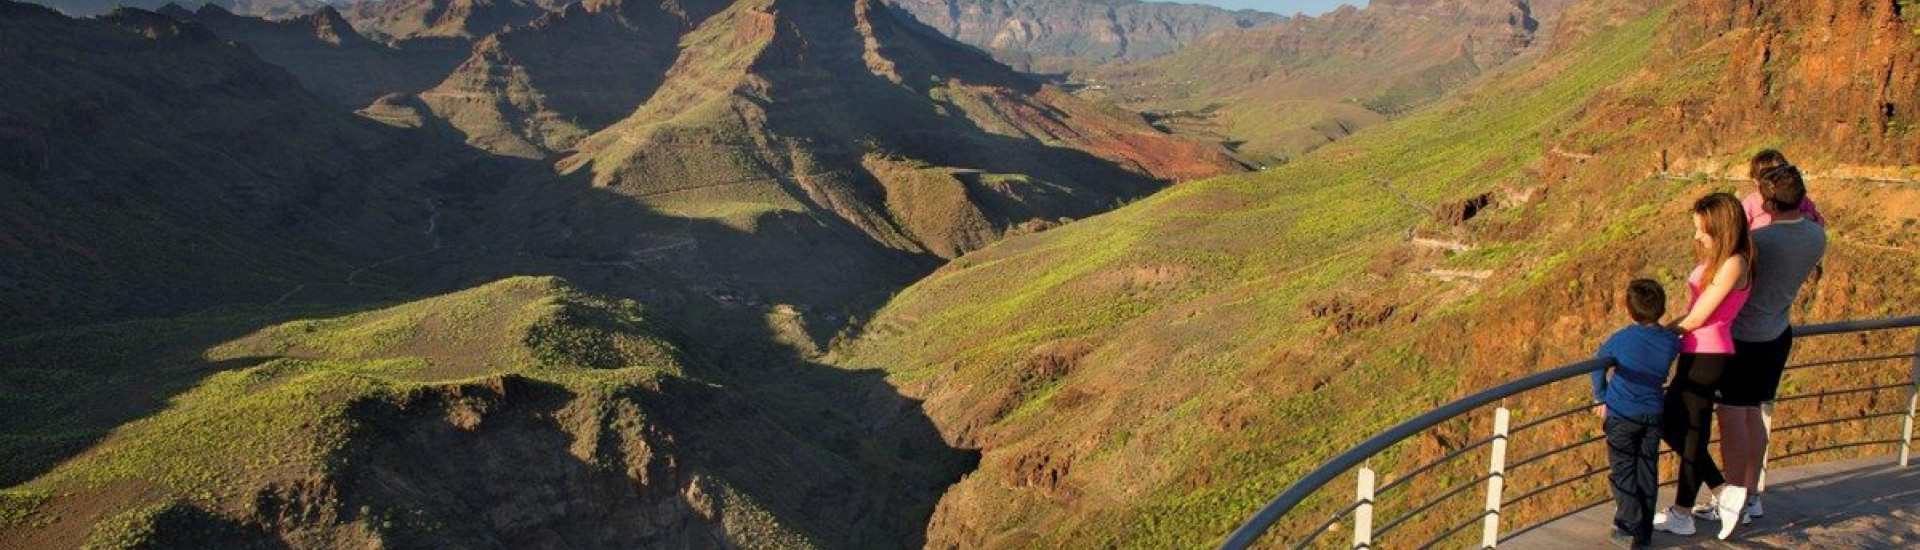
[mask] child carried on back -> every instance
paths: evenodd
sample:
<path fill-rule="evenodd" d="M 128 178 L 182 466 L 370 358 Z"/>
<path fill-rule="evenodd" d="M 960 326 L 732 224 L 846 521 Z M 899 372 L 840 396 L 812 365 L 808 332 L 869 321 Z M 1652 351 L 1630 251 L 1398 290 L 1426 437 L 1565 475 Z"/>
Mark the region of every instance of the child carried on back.
<path fill-rule="evenodd" d="M 1758 183 L 1769 170 L 1785 166 L 1792 166 L 1782 152 L 1772 149 L 1766 149 L 1757 154 L 1750 160 L 1749 171 L 1749 178 Z M 1762 207 L 1763 197 L 1758 191 L 1745 196 L 1742 200 L 1742 207 L 1748 218 L 1751 230 L 1757 230 L 1773 223 L 1773 214 Z M 1819 211 L 1811 198 L 1803 198 L 1798 209 L 1806 220 L 1823 227 L 1827 226 L 1827 221 L 1823 214 Z"/>
<path fill-rule="evenodd" d="M 1592 373 L 1593 397 L 1598 401 L 1609 451 L 1611 487 L 1617 507 L 1611 539 L 1624 547 L 1645 547 L 1651 542 L 1658 484 L 1658 460 L 1661 442 L 1663 385 L 1681 348 L 1680 337 L 1659 324 L 1665 312 L 1666 295 L 1658 282 L 1640 278 L 1629 283 L 1623 301 L 1634 324 L 1621 329 L 1608 338 L 1595 355 L 1613 360 L 1615 366 Z"/>

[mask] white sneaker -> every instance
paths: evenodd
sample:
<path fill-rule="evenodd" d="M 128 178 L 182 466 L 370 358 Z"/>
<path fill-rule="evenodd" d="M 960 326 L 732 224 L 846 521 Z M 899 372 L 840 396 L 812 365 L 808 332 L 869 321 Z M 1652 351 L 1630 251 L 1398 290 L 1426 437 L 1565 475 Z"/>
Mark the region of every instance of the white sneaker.
<path fill-rule="evenodd" d="M 1693 519 L 1689 512 L 1679 507 L 1675 506 L 1656 513 L 1653 526 L 1656 531 L 1668 532 L 1676 535 L 1687 536 L 1695 534 L 1696 530 Z"/>
<path fill-rule="evenodd" d="M 1739 518 L 1746 501 L 1748 491 L 1745 487 L 1726 485 L 1718 496 L 1719 513 L 1722 518 Z M 1717 535 L 1720 540 L 1726 540 L 1741 522 L 1737 521 L 1722 521 Z"/>
<path fill-rule="evenodd" d="M 1719 498 L 1710 492 L 1709 500 L 1704 503 L 1694 506 L 1691 511 L 1691 515 L 1695 518 L 1708 521 L 1720 521 L 1719 508 Z"/>

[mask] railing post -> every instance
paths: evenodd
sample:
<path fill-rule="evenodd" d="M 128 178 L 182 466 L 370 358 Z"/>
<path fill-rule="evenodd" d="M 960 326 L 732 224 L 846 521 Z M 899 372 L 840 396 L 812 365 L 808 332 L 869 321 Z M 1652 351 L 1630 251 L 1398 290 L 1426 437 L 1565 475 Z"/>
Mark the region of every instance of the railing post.
<path fill-rule="evenodd" d="M 1903 421 L 1903 433 L 1899 464 L 1903 469 L 1910 465 L 1916 410 L 1920 408 L 1920 338 L 1916 338 L 1915 354 L 1910 371 L 1911 383 L 1909 389 L 1909 396 L 1906 416 Z"/>
<path fill-rule="evenodd" d="M 1483 529 L 1482 549 L 1496 548 L 1498 541 L 1500 512 L 1503 496 L 1506 455 L 1509 431 L 1510 411 L 1505 407 L 1500 407 L 1495 410 L 1493 438 L 1491 444 L 1491 457 Z"/>
<path fill-rule="evenodd" d="M 1375 494 L 1375 472 L 1367 467 L 1363 467 L 1358 471 L 1356 496 L 1357 504 L 1355 512 L 1353 548 L 1357 550 L 1370 550 L 1372 546 L 1373 529 L 1372 525 L 1373 513 L 1373 502 Z"/>

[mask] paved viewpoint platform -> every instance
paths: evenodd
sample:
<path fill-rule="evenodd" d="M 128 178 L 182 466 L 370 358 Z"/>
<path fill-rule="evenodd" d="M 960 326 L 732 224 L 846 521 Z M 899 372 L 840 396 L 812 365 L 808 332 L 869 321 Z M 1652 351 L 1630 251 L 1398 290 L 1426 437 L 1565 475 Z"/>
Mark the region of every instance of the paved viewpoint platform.
<path fill-rule="evenodd" d="M 1765 501 L 1766 516 L 1740 528 L 1727 542 L 1713 538 L 1718 522 L 1697 521 L 1700 533 L 1687 537 L 1656 532 L 1652 548 L 1873 549 L 1899 549 L 1920 548 L 1920 464 L 1902 470 L 1892 456 L 1829 462 L 1769 470 L 1770 484 Z M 1521 534 L 1500 545 L 1501 550 L 1616 549 L 1606 538 L 1614 509 L 1611 501 Z M 1671 489 L 1663 489 L 1660 503 L 1671 503 Z"/>

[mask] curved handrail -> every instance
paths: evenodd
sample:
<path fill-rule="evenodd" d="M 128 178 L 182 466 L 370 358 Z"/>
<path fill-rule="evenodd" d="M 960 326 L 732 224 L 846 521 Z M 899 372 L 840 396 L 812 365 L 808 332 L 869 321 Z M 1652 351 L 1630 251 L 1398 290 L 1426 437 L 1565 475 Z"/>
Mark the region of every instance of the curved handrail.
<path fill-rule="evenodd" d="M 1395 426 L 1362 442 L 1316 468 L 1289 486 L 1231 534 L 1219 548 L 1223 550 L 1239 550 L 1249 548 L 1277 521 L 1317 491 L 1343 474 L 1396 444 L 1445 422 L 1506 398 L 1554 383 L 1581 376 L 1613 366 L 1613 361 L 1606 357 L 1577 362 L 1530 375 L 1454 401 Z M 1920 327 L 1920 315 L 1880 319 L 1844 321 L 1793 327 L 1795 338 Z"/>

